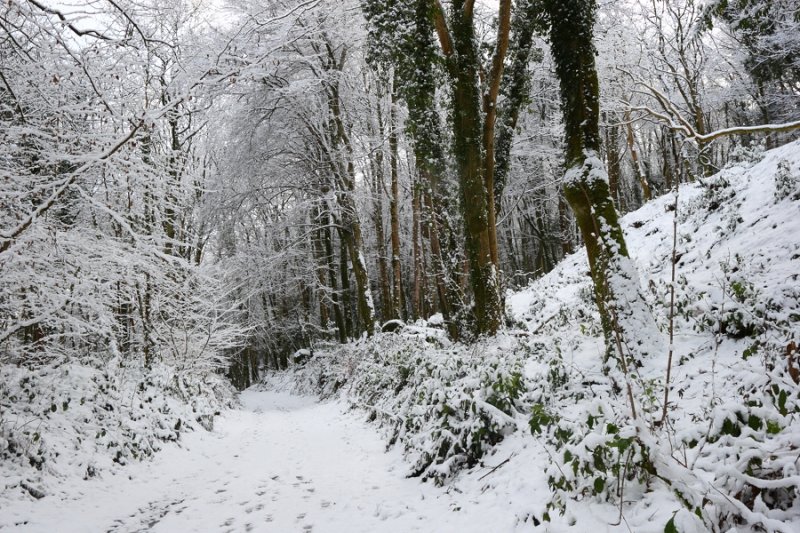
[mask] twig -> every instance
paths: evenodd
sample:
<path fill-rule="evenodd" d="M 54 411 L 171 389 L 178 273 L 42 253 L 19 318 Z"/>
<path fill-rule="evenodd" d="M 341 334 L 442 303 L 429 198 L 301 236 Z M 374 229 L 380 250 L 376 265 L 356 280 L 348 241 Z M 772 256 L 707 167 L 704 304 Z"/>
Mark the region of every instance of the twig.
<path fill-rule="evenodd" d="M 666 421 L 669 397 L 671 373 L 671 369 L 674 351 L 674 318 L 676 271 L 677 253 L 677 240 L 679 187 L 676 184 L 675 191 L 675 199 L 673 217 L 673 242 L 671 260 L 670 307 L 669 318 L 669 345 L 664 396 L 661 421 L 662 424 Z"/>
<path fill-rule="evenodd" d="M 479 478 L 478 477 L 479 482 L 506 464 L 510 461 L 510 459 L 514 457 L 515 453 L 512 453 L 509 457 L 494 467 L 486 473 Z"/>

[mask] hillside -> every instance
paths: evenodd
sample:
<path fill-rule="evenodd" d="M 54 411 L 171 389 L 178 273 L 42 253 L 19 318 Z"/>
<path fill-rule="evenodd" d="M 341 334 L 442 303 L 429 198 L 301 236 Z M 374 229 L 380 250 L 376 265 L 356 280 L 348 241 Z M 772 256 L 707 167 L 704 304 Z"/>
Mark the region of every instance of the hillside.
<path fill-rule="evenodd" d="M 442 483 L 463 496 L 463 512 L 494 516 L 504 530 L 551 522 L 543 530 L 663 532 L 669 520 L 680 531 L 796 531 L 800 524 L 798 461 L 800 396 L 796 377 L 798 363 L 787 355 L 787 346 L 800 337 L 800 146 L 796 142 L 757 157 L 760 162 L 743 161 L 702 182 L 682 187 L 677 198 L 669 193 L 623 218 L 627 239 L 663 335 L 668 338 L 673 223 L 677 222 L 673 357 L 668 423 L 660 425 L 668 354 L 643 361 L 637 373 L 639 420 L 633 422 L 617 375 L 603 373 L 600 330 L 583 251 L 569 257 L 548 274 L 506 300 L 515 327 L 503 336 L 468 347 L 448 343 L 436 328 L 421 322 L 401 332 L 318 353 L 307 365 L 278 381 L 296 389 L 342 396 L 379 423 L 390 443 L 400 442 L 413 474 Z"/>

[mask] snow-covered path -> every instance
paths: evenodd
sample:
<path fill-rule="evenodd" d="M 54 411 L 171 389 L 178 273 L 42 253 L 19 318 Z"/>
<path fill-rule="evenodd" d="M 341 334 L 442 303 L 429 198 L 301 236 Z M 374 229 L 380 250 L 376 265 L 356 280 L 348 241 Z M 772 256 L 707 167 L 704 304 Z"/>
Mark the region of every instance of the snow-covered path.
<path fill-rule="evenodd" d="M 14 531 L 58 532 L 111 532 L 152 531 L 159 532 L 218 531 L 313 532 L 432 531 L 477 532 L 507 530 L 511 516 L 491 516 L 482 505 L 469 506 L 463 494 L 450 493 L 405 477 L 406 469 L 397 451 L 385 453 L 382 439 L 355 414 L 345 412 L 341 403 L 317 403 L 314 399 L 279 393 L 246 391 L 242 396 L 243 409 L 230 412 L 217 421 L 215 432 L 197 432 L 186 437 L 182 447 L 171 446 L 159 453 L 153 461 L 120 469 L 119 474 L 67 486 L 63 497 L 49 496 L 37 502 L 19 502 L 0 512 L 0 531 L 3 525 Z"/>

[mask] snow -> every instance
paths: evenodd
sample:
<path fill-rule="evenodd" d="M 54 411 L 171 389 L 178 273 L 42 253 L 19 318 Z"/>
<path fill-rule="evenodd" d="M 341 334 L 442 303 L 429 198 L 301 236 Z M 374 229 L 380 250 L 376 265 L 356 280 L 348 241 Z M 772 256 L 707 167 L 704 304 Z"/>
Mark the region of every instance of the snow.
<path fill-rule="evenodd" d="M 153 460 L 105 470 L 88 481 L 64 473 L 58 489 L 40 499 L 0 496 L 0 530 L 27 531 L 313 531 L 330 532 L 405 531 L 468 532 L 505 531 L 662 533 L 670 520 L 680 532 L 800 532 L 800 459 L 800 399 L 787 375 L 783 346 L 800 337 L 800 215 L 800 190 L 777 198 L 775 178 L 781 167 L 800 177 L 800 141 L 767 153 L 762 161 L 729 167 L 716 176 L 679 190 L 675 334 L 671 346 L 643 358 L 634 378 L 643 387 L 638 421 L 628 420 L 625 393 L 615 393 L 602 367 L 603 345 L 584 252 L 574 254 L 529 287 L 506 298 L 517 330 L 468 346 L 445 342 L 436 329 L 421 324 L 338 348 L 316 347 L 310 361 L 241 394 L 241 408 L 223 411 L 211 432 L 199 430 L 166 444 Z M 563 472 L 565 450 L 584 461 L 616 438 L 637 439 L 633 458 L 647 454 L 659 476 L 641 484 L 635 478 L 625 483 L 623 504 L 584 492 L 579 497 L 563 492 L 564 514 L 546 508 L 555 495 L 546 478 Z M 670 193 L 622 219 L 632 261 L 665 339 L 668 320 L 675 196 Z M 442 488 L 407 476 L 416 453 L 435 443 L 437 417 L 455 397 L 502 421 L 503 439 L 470 466 L 456 454 L 430 466 L 441 474 Z M 508 373 L 520 367 L 527 391 L 505 411 L 487 402 L 491 380 Z M 546 431 L 530 434 L 531 405 L 540 404 L 576 435 L 562 447 L 555 447 Z M 668 423 L 659 425 L 667 349 L 674 349 Z M 385 369 L 408 362 L 406 380 L 419 379 L 419 389 L 399 388 Z M 397 421 L 415 422 L 394 447 L 386 444 Z M 280 391 L 329 388 L 328 400 Z M 449 418 L 450 430 L 477 420 Z M 587 417 L 601 419 L 600 430 L 585 427 Z M 786 498 L 782 508 L 767 502 L 775 496 Z M 740 419 L 737 435 L 724 428 Z M 408 411 L 394 410 L 400 397 Z M 788 391 L 781 401 L 775 387 Z M 370 423 L 383 417 L 391 423 Z"/>
<path fill-rule="evenodd" d="M 386 532 L 428 531 L 488 531 L 503 523 L 509 528 L 514 515 L 495 511 L 492 500 L 473 507 L 456 492 L 450 493 L 403 476 L 407 468 L 398 451 L 387 452 L 380 436 L 341 401 L 319 403 L 315 397 L 249 389 L 241 395 L 242 409 L 228 411 L 218 420 L 214 432 L 199 432 L 186 436 L 181 446 L 169 445 L 152 462 L 133 464 L 111 476 L 88 481 L 77 480 L 60 496 L 49 496 L 37 501 L 17 501 L 4 504 L 0 513 L 0 527 L 22 532 L 150 531 L 157 532 L 253 531 Z"/>

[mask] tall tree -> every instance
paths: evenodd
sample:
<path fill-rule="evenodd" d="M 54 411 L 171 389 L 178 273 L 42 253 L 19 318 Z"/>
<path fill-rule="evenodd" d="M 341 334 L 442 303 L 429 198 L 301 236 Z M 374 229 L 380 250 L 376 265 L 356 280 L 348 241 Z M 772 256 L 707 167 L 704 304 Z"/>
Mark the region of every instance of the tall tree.
<path fill-rule="evenodd" d="M 439 54 L 442 58 L 450 95 L 449 110 L 452 120 L 453 156 L 458 176 L 463 218 L 465 244 L 474 301 L 475 332 L 493 334 L 500 326 L 503 315 L 496 222 L 495 167 L 495 148 L 498 136 L 498 97 L 506 86 L 511 87 L 502 112 L 511 117 L 499 131 L 504 137 L 501 149 L 504 156 L 516 114 L 524 100 L 524 83 L 531 42 L 530 35 L 524 35 L 530 26 L 531 2 L 522 2 L 514 20 L 518 28 L 513 55 L 513 70 L 510 76 L 504 76 L 512 29 L 512 0 L 500 0 L 496 15 L 497 28 L 493 39 L 480 44 L 478 35 L 480 6 L 472 0 L 454 0 L 447 9 L 437 0 L 418 0 L 412 3 L 365 0 L 363 5 L 371 30 L 371 41 L 379 59 L 396 66 L 400 85 L 407 87 L 404 97 L 410 109 L 411 130 L 420 132 L 414 116 L 429 117 L 436 87 L 427 85 L 416 72 L 430 70 Z M 421 139 L 422 145 L 418 159 L 425 172 L 435 170 L 429 162 L 425 139 Z M 430 30 L 435 30 L 439 45 L 437 53 L 432 47 Z M 484 46 L 492 49 L 488 61 L 484 62 L 482 51 Z"/>
<path fill-rule="evenodd" d="M 607 344 L 607 355 L 614 355 L 626 374 L 638 358 L 661 349 L 660 335 L 642 293 L 635 267 L 630 259 L 616 209 L 611 198 L 607 175 L 599 156 L 601 144 L 599 125 L 599 90 L 593 39 L 596 5 L 595 0 L 544 0 L 545 21 L 549 30 L 552 52 L 561 86 L 561 96 L 565 127 L 565 160 L 564 193 L 574 213 L 585 243 L 595 295 Z M 633 394 L 629 386 L 628 392 L 633 407 Z"/>

